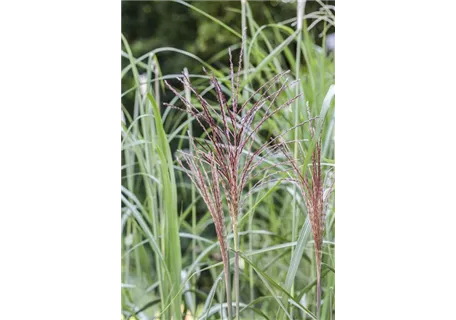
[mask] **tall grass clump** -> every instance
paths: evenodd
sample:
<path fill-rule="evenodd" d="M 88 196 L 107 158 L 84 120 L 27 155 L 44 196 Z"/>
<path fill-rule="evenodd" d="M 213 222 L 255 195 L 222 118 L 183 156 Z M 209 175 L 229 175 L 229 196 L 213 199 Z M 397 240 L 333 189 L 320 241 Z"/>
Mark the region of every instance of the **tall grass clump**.
<path fill-rule="evenodd" d="M 123 168 L 126 173 L 124 177 L 125 183 L 122 187 L 121 199 L 125 209 L 123 219 L 122 230 L 130 240 L 124 244 L 127 249 L 125 255 L 129 258 L 129 253 L 134 250 L 135 262 L 129 260 L 125 267 L 126 271 L 123 275 L 123 282 L 128 287 L 136 287 L 129 283 L 136 281 L 140 283 L 147 279 L 141 271 L 142 264 L 154 264 L 157 283 L 160 299 L 153 303 L 161 302 L 163 309 L 163 316 L 168 319 L 181 319 L 181 297 L 178 293 L 181 281 L 181 271 L 182 267 L 178 217 L 176 180 L 171 152 L 156 99 L 150 92 L 151 90 L 142 80 L 128 42 L 122 34 L 122 41 L 128 56 L 136 87 L 133 117 L 128 113 L 126 108 L 121 109 L 125 118 L 122 124 L 122 136 Z M 150 256 L 143 247 L 131 246 L 135 243 L 148 243 L 153 253 L 151 262 Z M 139 313 L 145 307 L 132 306 L 130 314 Z M 124 300 L 128 301 L 133 300 L 131 293 L 126 290 Z M 130 274 L 131 265 L 135 265 L 136 275 Z M 156 69 L 151 59 L 149 65 Z M 151 79 L 152 75 L 149 73 L 146 79 Z M 155 96 L 159 97 L 158 89 Z"/>
<path fill-rule="evenodd" d="M 239 102 L 240 79 L 242 54 L 241 48 L 238 70 L 235 75 L 232 58 L 230 50 L 231 99 L 229 104 L 224 94 L 220 83 L 211 73 L 210 81 L 215 90 L 218 106 L 214 107 L 200 94 L 192 86 L 186 73 L 178 80 L 197 97 L 199 105 L 195 106 L 177 90 L 166 82 L 167 87 L 183 102 L 186 111 L 196 120 L 206 135 L 206 139 L 200 139 L 190 136 L 192 152 L 179 152 L 186 165 L 179 160 L 181 165 L 194 183 L 205 202 L 213 218 L 223 260 L 227 295 L 228 312 L 231 316 L 231 299 L 229 269 L 229 255 L 226 245 L 226 236 L 224 232 L 225 221 L 222 202 L 222 190 L 225 197 L 233 233 L 234 251 L 234 293 L 236 301 L 236 319 L 239 319 L 239 240 L 238 219 L 241 212 L 244 190 L 253 171 L 264 162 L 267 158 L 279 149 L 282 142 L 278 141 L 261 142 L 261 138 L 258 134 L 263 124 L 276 113 L 293 103 L 297 96 L 276 107 L 275 100 L 288 85 L 284 84 L 277 90 L 270 92 L 274 85 L 280 81 L 287 72 L 277 75 L 267 82 L 257 90 L 245 101 Z M 256 117 L 260 108 L 264 111 L 261 116 Z M 166 105 L 174 108 L 173 104 Z"/>
<path fill-rule="evenodd" d="M 334 53 L 325 48 L 325 34 L 334 24 L 334 7 L 321 1 L 280 4 L 286 13 L 278 18 L 276 9 L 262 3 L 246 0 L 212 5 L 221 7 L 217 12 L 203 2 L 176 1 L 168 1 L 166 6 L 198 17 L 207 27 L 198 29 L 198 34 L 226 33 L 228 40 L 218 46 L 215 53 L 202 52 L 186 44 L 158 42 L 157 31 L 151 30 L 157 41 L 150 45 L 133 37 L 131 45 L 122 36 L 122 115 L 122 315 L 127 319 L 192 319 L 205 320 L 224 319 L 333 320 L 335 304 L 335 212 L 331 170 L 334 166 Z M 160 13 L 158 2 L 151 2 L 152 13 Z M 230 21 L 218 13 L 226 11 L 234 18 Z M 204 74 L 199 71 L 202 65 L 209 71 Z"/>

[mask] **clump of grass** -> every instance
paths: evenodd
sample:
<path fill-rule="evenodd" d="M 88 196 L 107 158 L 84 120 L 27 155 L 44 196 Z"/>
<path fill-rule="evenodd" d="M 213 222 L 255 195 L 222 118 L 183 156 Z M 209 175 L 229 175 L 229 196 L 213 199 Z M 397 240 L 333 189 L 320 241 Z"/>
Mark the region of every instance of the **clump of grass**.
<path fill-rule="evenodd" d="M 220 279 L 214 269 L 219 266 L 217 256 L 208 255 L 215 245 L 206 248 L 204 233 L 206 226 L 216 220 L 228 219 L 227 196 L 221 183 L 215 184 L 211 164 L 204 160 L 195 164 L 201 171 L 212 201 L 218 203 L 212 193 L 221 194 L 222 210 L 216 209 L 218 218 L 214 218 L 209 214 L 196 218 L 198 191 L 193 182 L 191 203 L 187 197 L 176 198 L 170 195 L 186 190 L 187 184 L 180 172 L 173 179 L 174 163 L 170 152 L 161 152 L 165 146 L 180 148 L 186 138 L 182 129 L 188 126 L 191 135 L 194 127 L 195 140 L 186 154 L 194 155 L 193 146 L 203 138 L 210 142 L 208 134 L 198 135 L 200 124 L 190 112 L 174 117 L 169 107 L 162 114 L 154 105 L 160 105 L 160 96 L 174 105 L 179 97 L 170 100 L 161 92 L 163 80 L 176 77 L 164 69 L 162 74 L 159 62 L 167 61 L 169 56 L 178 54 L 177 58 L 194 59 L 213 72 L 219 80 L 232 110 L 234 95 L 228 93 L 229 81 L 214 65 L 223 66 L 227 50 L 222 50 L 207 61 L 200 59 L 196 53 L 170 47 L 153 48 L 142 56 L 134 57 L 127 44 L 122 54 L 129 62 L 122 71 L 123 84 L 130 85 L 127 75 L 133 77 L 135 86 L 122 93 L 122 97 L 135 99 L 123 99 L 122 109 L 126 118 L 122 126 L 123 177 L 122 182 L 122 234 L 124 238 L 122 269 L 122 313 L 126 316 L 172 319 L 182 318 L 182 301 L 194 317 L 205 319 L 219 311 L 221 318 L 226 319 L 227 309 L 232 315 L 231 302 L 224 303 L 224 293 L 217 290 Z M 309 276 L 314 274 L 315 258 L 309 258 L 305 250 L 312 233 L 309 210 L 302 210 L 298 187 L 290 188 L 283 183 L 295 179 L 280 176 L 276 184 L 272 182 L 279 170 L 294 170 L 285 158 L 275 155 L 270 169 L 265 164 L 248 174 L 248 180 L 239 205 L 238 226 L 241 242 L 239 254 L 246 264 L 247 271 L 241 279 L 241 302 L 250 302 L 249 308 L 240 303 L 242 316 L 253 320 L 257 309 L 274 319 L 316 319 L 314 314 L 307 310 L 307 294 L 315 289 L 316 280 L 308 282 Z M 314 42 L 308 31 L 320 22 L 326 27 L 334 24 L 334 7 L 325 4 L 325 11 L 304 13 L 304 1 L 297 1 L 298 16 L 277 24 L 265 6 L 260 14 L 267 18 L 267 25 L 258 24 L 254 17 L 259 8 L 250 8 L 249 1 L 243 1 L 241 6 L 242 34 L 215 17 L 185 2 L 177 0 L 183 8 L 205 16 L 214 30 L 226 30 L 243 41 L 243 69 L 248 72 L 241 73 L 241 104 L 248 100 L 252 85 L 261 84 L 281 73 L 285 65 L 292 69 L 291 77 L 305 79 L 294 88 L 285 92 L 274 101 L 277 106 L 300 91 L 306 96 L 295 101 L 295 107 L 274 117 L 274 123 L 268 121 L 262 128 L 261 134 L 277 136 L 254 161 L 260 161 L 282 136 L 290 142 L 293 155 L 302 173 L 305 166 L 311 186 L 312 153 L 317 139 L 313 139 L 309 147 L 297 142 L 307 141 L 310 135 L 306 126 L 289 132 L 306 118 L 302 111 L 307 101 L 313 114 L 326 115 L 325 94 L 334 82 L 334 54 L 326 55 L 324 36 L 322 48 Z M 320 294 L 322 299 L 320 317 L 324 319 L 332 319 L 334 308 L 334 210 L 326 210 L 326 224 L 322 231 L 325 240 L 323 260 L 317 264 L 328 264 L 319 277 L 324 284 Z M 334 166 L 334 113 L 321 129 L 324 136 L 321 146 L 321 175 L 325 175 L 325 166 Z M 224 274 L 230 281 L 229 244 L 224 234 L 233 227 L 222 222 L 221 238 L 225 241 L 219 248 L 227 254 L 224 263 L 229 269 Z M 249 142 L 240 157 L 241 165 L 245 164 L 251 154 L 261 148 L 256 132 L 251 139 L 253 151 L 249 153 Z M 190 74 L 194 87 L 206 93 L 206 86 L 199 75 Z M 215 111 L 213 116 L 217 125 L 224 129 L 220 106 L 212 101 Z M 196 98 L 191 96 L 191 91 L 186 85 L 185 98 L 194 103 L 198 113 L 204 112 Z M 200 284 L 213 280 L 213 286 L 205 301 L 201 301 L 206 288 Z M 252 99 L 235 117 L 239 121 L 253 105 Z M 265 106 L 260 108 L 253 122 L 260 122 Z M 210 273 L 194 272 L 204 263 Z M 227 179 L 220 174 L 219 164 L 215 163 L 219 181 Z M 145 88 L 155 99 L 147 98 L 140 88 Z M 233 126 L 228 110 L 225 114 L 229 125 Z M 191 174 L 186 159 L 181 155 L 182 162 Z M 295 32 L 289 25 L 295 19 L 297 27 Z M 306 220 L 303 225 L 301 211 L 306 211 Z M 192 219 L 191 227 L 186 220 L 190 211 Z M 182 247 L 182 261 L 172 260 L 180 257 L 180 243 Z M 295 53 L 289 45 L 296 41 Z M 302 158 L 301 146 L 308 150 Z M 216 295 L 219 303 L 211 307 Z M 195 281 L 190 291 L 188 280 Z M 226 288 L 230 300 L 232 288 Z M 213 190 L 213 185 L 218 185 L 221 190 Z M 186 276 L 180 276 L 182 266 Z M 245 289 L 250 285 L 250 297 Z M 231 49 L 240 48 L 236 42 Z M 178 210 L 177 202 L 181 202 L 182 208 Z M 254 100 L 264 98 L 256 94 Z M 191 238 L 194 246 L 187 246 Z M 309 19 L 315 20 L 309 27 Z M 146 73 L 146 81 L 140 77 Z M 246 27 L 251 37 L 247 38 Z M 193 264 L 184 266 L 189 260 Z"/>
<path fill-rule="evenodd" d="M 231 53 L 229 50 L 231 85 L 231 98 L 229 103 L 223 93 L 220 82 L 210 73 L 210 81 L 215 90 L 218 106 L 214 107 L 200 94 L 192 86 L 186 73 L 178 80 L 197 97 L 199 108 L 166 82 L 167 87 L 177 96 L 184 105 L 186 110 L 197 122 L 204 132 L 207 138 L 203 140 L 197 139 L 190 135 L 191 152 L 180 151 L 181 156 L 186 164 L 179 160 L 181 165 L 194 183 L 206 204 L 213 218 L 223 259 L 227 296 L 228 313 L 231 319 L 231 299 L 229 269 L 229 257 L 224 230 L 224 218 L 222 202 L 222 192 L 225 197 L 234 238 L 234 287 L 236 302 L 236 318 L 239 319 L 239 242 L 238 219 L 241 212 L 243 191 L 252 175 L 253 171 L 264 162 L 267 156 L 276 153 L 284 142 L 274 139 L 267 142 L 262 142 L 258 134 L 265 122 L 281 110 L 289 106 L 297 99 L 299 95 L 274 108 L 276 98 L 293 83 L 280 85 L 278 90 L 273 90 L 277 84 L 288 72 L 280 73 L 264 84 L 242 103 L 238 102 L 242 59 L 242 50 L 241 48 L 238 70 L 235 75 Z M 172 104 L 164 104 L 170 107 L 175 108 Z M 265 111 L 260 114 L 261 108 Z"/>

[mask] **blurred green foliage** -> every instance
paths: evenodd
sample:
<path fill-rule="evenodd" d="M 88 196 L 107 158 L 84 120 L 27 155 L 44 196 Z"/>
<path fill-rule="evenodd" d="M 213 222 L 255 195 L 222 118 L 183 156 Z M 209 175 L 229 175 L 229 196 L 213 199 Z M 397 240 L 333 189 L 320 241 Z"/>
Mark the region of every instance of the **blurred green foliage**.
<path fill-rule="evenodd" d="M 122 1 L 122 32 L 130 44 L 134 56 L 138 57 L 159 47 L 173 47 L 190 52 L 207 61 L 216 54 L 234 44 L 240 43 L 240 39 L 205 16 L 181 4 L 171 1 Z M 241 7 L 240 1 L 190 1 L 189 3 L 223 22 L 238 32 L 241 32 L 241 17 L 240 13 Z M 296 16 L 296 3 L 289 3 L 275 0 L 273 1 L 254 1 L 248 2 L 255 20 L 260 25 L 269 24 L 268 16 L 272 17 L 275 22 L 281 22 Z M 180 74 L 186 66 L 190 73 L 202 73 L 200 64 L 196 61 L 178 53 L 162 52 L 158 57 L 162 74 Z M 122 92 L 132 87 L 134 82 L 130 75 L 123 78 Z M 316 11 L 320 6 L 316 1 L 307 1 L 306 6 L 306 12 Z M 123 98 L 124 105 L 132 105 L 133 93 Z M 314 31 L 315 35 L 322 31 L 323 25 L 319 24 Z M 127 59 L 122 59 L 122 67 L 126 67 Z M 214 66 L 221 67 L 220 62 L 214 62 Z M 315 39 L 318 44 L 320 39 Z"/>
<path fill-rule="evenodd" d="M 233 44 L 239 42 L 238 38 L 206 17 L 178 3 L 170 1 L 122 1 L 122 32 L 129 41 L 134 55 L 138 56 L 159 47 L 175 47 L 191 52 L 206 61 L 215 54 Z M 240 1 L 190 1 L 191 4 L 218 19 L 239 32 L 241 28 L 240 13 Z M 263 10 L 269 10 L 276 21 L 285 20 L 295 15 L 296 6 L 275 1 L 255 2 L 250 3 L 254 17 L 259 24 L 266 24 L 267 20 Z M 164 74 L 173 73 L 180 73 L 184 67 L 191 69 L 198 66 L 192 60 L 190 65 L 188 59 L 178 54 L 174 54 L 172 59 L 168 58 L 160 62 Z"/>

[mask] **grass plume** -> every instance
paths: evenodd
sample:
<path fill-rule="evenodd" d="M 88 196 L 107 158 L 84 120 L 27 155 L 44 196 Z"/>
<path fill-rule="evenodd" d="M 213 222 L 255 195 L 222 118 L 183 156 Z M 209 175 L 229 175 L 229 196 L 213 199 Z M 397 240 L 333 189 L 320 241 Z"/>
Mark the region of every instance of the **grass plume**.
<path fill-rule="evenodd" d="M 315 126 L 309 121 L 310 133 L 312 140 L 317 139 L 311 155 L 311 165 L 309 170 L 306 168 L 302 169 L 302 166 L 298 164 L 298 160 L 292 156 L 285 144 L 283 149 L 282 149 L 292 168 L 292 172 L 294 173 L 292 181 L 297 184 L 302 194 L 309 217 L 314 243 L 317 279 L 316 296 L 316 315 L 318 320 L 320 318 L 321 296 L 321 276 L 322 254 L 322 247 L 324 232 L 326 206 L 334 184 L 325 189 L 325 182 L 322 174 L 321 157 L 321 134 L 316 137 L 315 132 Z M 311 119 L 310 111 L 308 111 L 308 117 Z"/>

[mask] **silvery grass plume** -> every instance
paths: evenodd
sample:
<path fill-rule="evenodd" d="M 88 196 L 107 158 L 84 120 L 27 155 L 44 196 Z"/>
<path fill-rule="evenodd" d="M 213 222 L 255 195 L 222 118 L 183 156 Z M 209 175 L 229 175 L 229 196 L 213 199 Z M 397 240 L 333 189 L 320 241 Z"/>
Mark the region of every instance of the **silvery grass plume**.
<path fill-rule="evenodd" d="M 241 50 L 237 74 L 235 74 L 230 50 L 231 101 L 227 101 L 219 81 L 210 73 L 210 81 L 215 91 L 218 106 L 214 107 L 191 85 L 189 77 L 185 73 L 178 80 L 195 95 L 198 102 L 197 106 L 183 96 L 174 88 L 165 82 L 167 86 L 183 103 L 186 111 L 194 118 L 206 135 L 205 140 L 189 136 L 193 149 L 192 153 L 180 151 L 179 163 L 192 180 L 206 204 L 213 218 L 223 259 L 227 294 L 227 304 L 231 307 L 229 275 L 229 257 L 224 230 L 224 217 L 222 205 L 222 191 L 226 200 L 234 238 L 234 250 L 235 254 L 234 267 L 234 284 L 236 300 L 236 315 L 239 319 L 239 279 L 238 218 L 241 213 L 243 191 L 256 168 L 264 163 L 268 157 L 279 151 L 281 143 L 275 139 L 262 143 L 258 133 L 267 120 L 283 109 L 292 104 L 301 95 L 299 95 L 276 107 L 276 98 L 295 82 L 279 84 L 288 71 L 275 76 L 264 84 L 241 104 L 238 99 L 239 95 L 242 54 Z M 231 308 L 228 308 L 229 316 L 231 316 Z M 164 104 L 170 107 L 177 108 L 173 105 Z"/>
<path fill-rule="evenodd" d="M 324 181 L 322 173 L 321 158 L 321 134 L 315 139 L 315 128 L 312 122 L 309 122 L 310 129 L 310 133 L 312 140 L 317 139 L 316 143 L 311 155 L 311 165 L 309 170 L 302 170 L 302 165 L 298 165 L 298 160 L 293 157 L 285 144 L 282 149 L 292 168 L 293 176 L 292 181 L 297 184 L 302 194 L 308 213 L 313 236 L 316 262 L 317 282 L 316 307 L 317 320 L 320 315 L 321 293 L 321 280 L 322 246 L 325 228 L 325 215 L 328 201 L 334 185 L 334 181 L 328 186 L 328 181 Z M 310 114 L 308 109 L 308 116 L 312 121 Z M 301 155 L 305 152 L 301 148 Z M 328 179 L 331 176 L 327 174 Z"/>

